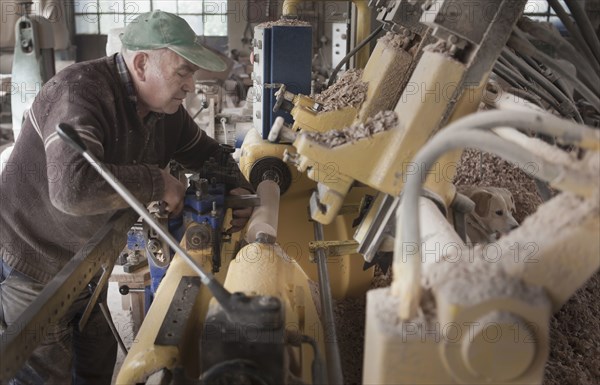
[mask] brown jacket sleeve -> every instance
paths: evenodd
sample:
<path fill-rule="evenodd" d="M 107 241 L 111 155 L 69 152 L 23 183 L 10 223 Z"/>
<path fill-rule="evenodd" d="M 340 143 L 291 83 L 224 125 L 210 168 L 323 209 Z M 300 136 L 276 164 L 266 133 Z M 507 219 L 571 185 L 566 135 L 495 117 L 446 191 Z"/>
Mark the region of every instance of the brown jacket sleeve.
<path fill-rule="evenodd" d="M 124 146 L 119 140 L 126 140 L 131 129 L 118 124 L 118 109 L 123 108 L 109 86 L 100 81 L 85 80 L 80 72 L 66 71 L 64 76 L 59 76 L 45 85 L 33 104 L 28 117 L 29 122 L 37 132 L 44 145 L 48 176 L 50 200 L 57 209 L 72 215 L 90 215 L 104 213 L 129 206 L 85 159 L 57 136 L 56 127 L 61 122 L 67 123 L 75 128 L 87 146 L 89 151 L 104 164 L 113 175 L 126 186 L 137 199 L 144 202 L 160 199 L 163 195 L 164 185 L 158 167 L 144 164 L 131 164 L 131 156 L 127 154 L 129 146 Z"/>

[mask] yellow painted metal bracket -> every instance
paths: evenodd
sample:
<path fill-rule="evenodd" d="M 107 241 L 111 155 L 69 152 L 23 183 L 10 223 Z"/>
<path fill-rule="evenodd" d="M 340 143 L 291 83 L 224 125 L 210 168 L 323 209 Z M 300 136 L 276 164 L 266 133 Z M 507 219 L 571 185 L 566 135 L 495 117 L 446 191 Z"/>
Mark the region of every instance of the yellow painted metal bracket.
<path fill-rule="evenodd" d="M 309 251 L 310 255 L 309 257 L 311 262 L 315 262 L 315 255 L 318 250 L 324 250 L 327 257 L 339 256 L 357 253 L 357 249 L 359 245 L 357 241 L 351 240 L 346 240 L 342 241 L 313 241 L 309 242 Z"/>

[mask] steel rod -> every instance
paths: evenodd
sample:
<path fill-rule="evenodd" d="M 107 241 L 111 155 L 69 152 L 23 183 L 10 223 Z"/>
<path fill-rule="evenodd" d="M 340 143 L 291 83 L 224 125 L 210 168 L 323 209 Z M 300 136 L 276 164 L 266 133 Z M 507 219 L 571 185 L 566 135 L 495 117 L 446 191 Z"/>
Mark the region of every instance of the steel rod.
<path fill-rule="evenodd" d="M 327 373 L 329 384 L 333 385 L 338 384 L 343 384 L 343 375 L 341 366 L 341 362 L 337 337 L 330 284 L 327 265 L 327 256 L 324 249 L 317 249 L 316 254 L 321 304 L 321 308 L 324 322 L 325 344 L 325 352 L 327 364 Z M 323 229 L 323 225 L 315 220 L 314 227 L 315 241 L 324 241 Z"/>
<path fill-rule="evenodd" d="M 105 302 L 100 302 L 99 306 L 114 336 L 117 341 L 119 346 L 124 354 L 127 355 L 128 351 L 113 321 L 109 310 Z"/>

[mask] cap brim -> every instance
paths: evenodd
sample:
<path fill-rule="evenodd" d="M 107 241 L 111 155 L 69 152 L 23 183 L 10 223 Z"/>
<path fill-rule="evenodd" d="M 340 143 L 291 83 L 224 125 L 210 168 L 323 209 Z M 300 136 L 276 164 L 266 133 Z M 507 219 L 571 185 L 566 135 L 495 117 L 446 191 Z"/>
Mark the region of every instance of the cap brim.
<path fill-rule="evenodd" d="M 218 56 L 200 44 L 196 44 L 184 46 L 180 45 L 167 47 L 185 59 L 199 67 L 208 71 L 219 72 L 225 71 L 228 67 L 226 63 Z"/>

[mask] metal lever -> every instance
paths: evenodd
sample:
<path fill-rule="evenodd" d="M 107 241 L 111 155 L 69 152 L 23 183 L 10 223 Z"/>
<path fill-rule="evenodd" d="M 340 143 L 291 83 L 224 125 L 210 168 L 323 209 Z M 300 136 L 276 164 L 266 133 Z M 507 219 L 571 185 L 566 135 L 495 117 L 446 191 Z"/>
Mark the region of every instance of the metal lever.
<path fill-rule="evenodd" d="M 82 332 L 86 324 L 96 303 L 96 302 L 100 303 L 99 299 L 103 289 L 106 287 L 109 278 L 112 272 L 114 265 L 114 260 L 108 263 L 108 266 L 104 266 L 103 271 L 98 283 L 95 286 L 90 299 L 79 322 L 79 331 Z M 89 284 L 92 285 L 92 283 Z"/>
<path fill-rule="evenodd" d="M 128 350 L 126 346 L 125 346 L 124 342 L 119 333 L 114 323 L 107 304 L 104 294 L 101 298 L 100 296 L 97 301 L 100 309 L 108 324 L 111 331 L 123 353 L 127 356 Z M 99 285 L 94 285 L 91 281 L 88 285 L 89 292 L 95 293 L 101 291 L 102 287 Z M 82 330 L 81 322 L 80 324 L 80 330 Z"/>
<path fill-rule="evenodd" d="M 115 190 L 169 245 L 172 249 L 176 251 L 200 277 L 203 284 L 206 285 L 220 305 L 226 310 L 228 314 L 233 314 L 232 304 L 230 300 L 231 294 L 217 281 L 213 275 L 204 271 L 199 264 L 195 261 L 183 250 L 175 239 L 162 227 L 158 223 L 146 209 L 127 189 L 123 184 L 116 179 L 113 175 L 95 156 L 88 152 L 85 144 L 75 129 L 67 123 L 59 123 L 56 129 L 59 136 L 68 144 L 85 158 Z"/>

